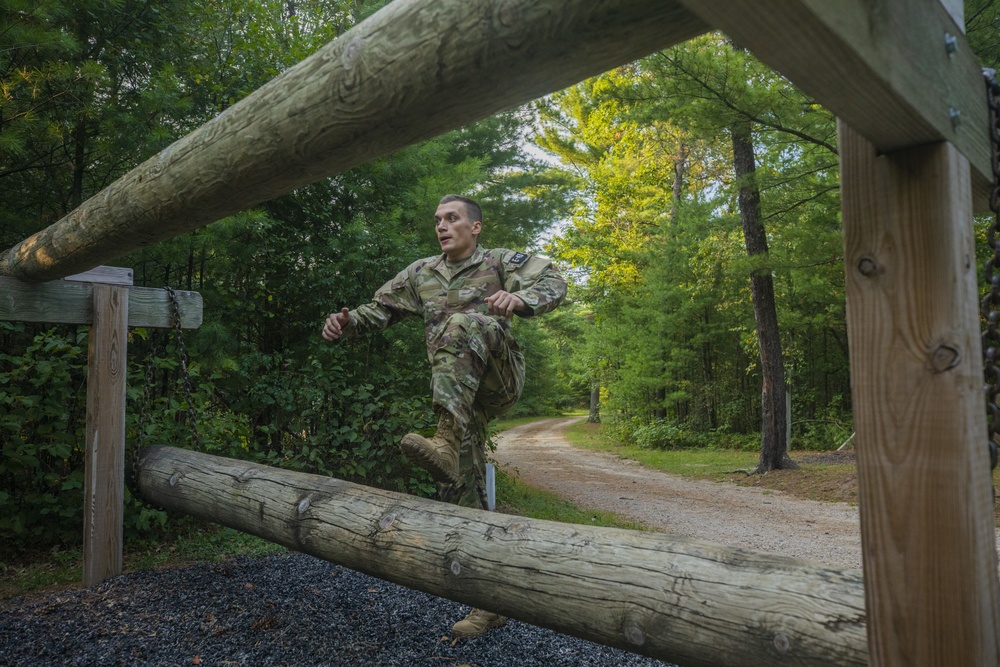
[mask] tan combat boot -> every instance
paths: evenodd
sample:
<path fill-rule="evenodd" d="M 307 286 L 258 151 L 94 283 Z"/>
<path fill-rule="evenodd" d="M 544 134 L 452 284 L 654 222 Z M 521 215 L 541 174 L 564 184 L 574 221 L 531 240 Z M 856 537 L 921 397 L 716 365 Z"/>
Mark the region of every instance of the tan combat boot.
<path fill-rule="evenodd" d="M 461 440 L 456 432 L 454 418 L 449 412 L 443 412 L 440 416 L 436 434 L 429 439 L 414 433 L 410 433 L 404 436 L 401 442 L 401 449 L 410 461 L 427 470 L 435 481 L 454 484 L 459 483 L 459 457 Z"/>
<path fill-rule="evenodd" d="M 485 633 L 492 629 L 502 626 L 507 622 L 507 618 L 498 614 L 476 608 L 475 607 L 466 618 L 454 624 L 452 631 L 452 637 L 457 638 L 471 638 L 476 637 Z"/>

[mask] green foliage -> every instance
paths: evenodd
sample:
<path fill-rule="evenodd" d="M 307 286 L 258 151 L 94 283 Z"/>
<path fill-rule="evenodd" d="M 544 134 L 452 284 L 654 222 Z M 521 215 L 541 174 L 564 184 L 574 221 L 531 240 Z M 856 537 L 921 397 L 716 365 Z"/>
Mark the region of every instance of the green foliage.
<path fill-rule="evenodd" d="M 748 275 L 768 271 L 774 279 L 780 329 L 796 419 L 812 419 L 835 412 L 849 422 L 849 393 L 836 153 L 833 117 L 753 58 L 718 35 L 708 35 L 579 84 L 538 104 L 542 127 L 538 144 L 558 156 L 567 175 L 573 177 L 580 197 L 566 233 L 552 240 L 551 251 L 578 271 L 572 295 L 587 307 L 578 358 L 585 359 L 592 381 L 601 385 L 602 409 L 625 439 L 655 448 L 698 444 L 724 432 L 753 442 L 760 427 L 760 363 Z M 748 258 L 739 222 L 729 134 L 734 122 L 751 122 L 770 253 Z"/>
<path fill-rule="evenodd" d="M 23 350 L 0 354 L 0 541 L 47 544 L 79 537 L 82 521 L 83 458 L 80 446 L 85 425 L 86 408 L 81 389 L 85 381 L 86 350 L 77 334 L 50 329 L 35 336 Z M 0 323 L 6 331 L 23 330 L 23 326 Z"/>
<path fill-rule="evenodd" d="M 408 466 L 397 448 L 402 434 L 430 426 L 429 376 L 422 323 L 415 320 L 363 338 L 327 343 L 318 336 L 323 320 L 330 311 L 367 302 L 378 287 L 413 260 L 440 252 L 432 226 L 437 199 L 451 191 L 479 198 L 485 211 L 483 244 L 524 249 L 566 209 L 564 178 L 540 168 L 522 149 L 531 109 L 515 109 L 368 163 L 194 232 L 118 259 L 115 265 L 133 268 L 137 285 L 197 290 L 205 297 L 204 324 L 185 334 L 193 392 L 188 398 L 173 337 L 139 328 L 130 333 L 127 436 L 132 447 L 165 443 L 429 496 L 435 488 L 425 472 Z M 0 0 L 0 34 L 15 38 L 0 53 L 0 236 L 9 246 L 59 218 L 144 159 L 221 112 L 386 3 L 379 0 L 216 0 L 196 5 L 186 0 L 152 3 L 123 0 Z M 13 324 L 1 330 L 0 437 L 5 453 L 0 476 L 0 540 L 70 545 L 79 541 L 82 475 L 85 354 L 75 332 L 44 332 Z M 525 350 L 537 379 L 529 386 L 526 406 L 558 405 L 547 332 L 533 321 L 524 325 Z M 127 497 L 126 534 L 131 540 L 154 539 L 167 516 Z M 195 413 L 198 441 L 189 425 L 189 409 Z"/>

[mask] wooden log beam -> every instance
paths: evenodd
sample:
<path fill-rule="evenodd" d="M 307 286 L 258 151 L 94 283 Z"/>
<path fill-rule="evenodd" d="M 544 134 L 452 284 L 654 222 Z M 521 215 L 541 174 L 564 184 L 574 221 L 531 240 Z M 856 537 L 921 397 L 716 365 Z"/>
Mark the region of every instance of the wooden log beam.
<path fill-rule="evenodd" d="M 527 622 L 690 667 L 738 665 L 863 665 L 867 661 L 861 571 L 825 569 L 802 561 L 656 533 L 566 524 L 475 510 L 366 487 L 326 477 L 294 472 L 158 445 L 141 452 L 138 481 L 141 496 L 168 509 L 188 513 L 411 588 L 496 611 Z"/>
<path fill-rule="evenodd" d="M 106 188 L 59 221 L 0 255 L 0 274 L 37 282 L 83 271 L 135 249 L 202 227 L 219 219 L 403 147 L 465 125 L 702 33 L 709 27 L 670 0 L 397 0 Z"/>
<path fill-rule="evenodd" d="M 0 321 L 15 321 L 63 324 L 91 324 L 94 319 L 93 297 L 95 284 L 68 280 L 53 281 L 45 283 L 31 283 L 0 276 Z M 168 294 L 164 289 L 138 287 L 128 287 L 128 326 L 168 328 L 173 326 L 174 318 Z M 203 314 L 203 298 L 198 292 L 176 290 L 180 310 L 182 328 L 197 328 L 201 325 Z"/>
<path fill-rule="evenodd" d="M 971 163 L 977 210 L 986 210 L 992 177 L 985 86 L 979 64 L 954 17 L 961 15 L 953 3 L 946 7 L 938 0 L 903 1 L 895 0 L 680 0 L 690 11 L 727 34 L 785 76 L 885 153 L 944 140 L 954 144 Z"/>
<path fill-rule="evenodd" d="M 1000 606 L 983 381 L 968 161 L 946 142 L 885 155 L 841 121 L 839 128 L 849 343 L 871 665 L 900 667 L 1000 664 Z"/>

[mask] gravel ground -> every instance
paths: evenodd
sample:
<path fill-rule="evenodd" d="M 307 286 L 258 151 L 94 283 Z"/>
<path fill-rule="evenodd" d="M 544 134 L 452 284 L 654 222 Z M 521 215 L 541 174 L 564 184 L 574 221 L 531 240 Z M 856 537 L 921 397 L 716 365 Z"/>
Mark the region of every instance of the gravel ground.
<path fill-rule="evenodd" d="M 347 665 L 470 667 L 586 666 L 653 667 L 664 663 L 515 621 L 476 639 L 453 641 L 448 637 L 451 625 L 466 614 L 469 607 L 377 579 L 306 555 L 292 553 L 258 558 L 242 557 L 222 563 L 129 573 L 87 590 L 71 590 L 11 599 L 0 603 L 0 666 L 172 666 L 189 665 L 292 666 Z"/>

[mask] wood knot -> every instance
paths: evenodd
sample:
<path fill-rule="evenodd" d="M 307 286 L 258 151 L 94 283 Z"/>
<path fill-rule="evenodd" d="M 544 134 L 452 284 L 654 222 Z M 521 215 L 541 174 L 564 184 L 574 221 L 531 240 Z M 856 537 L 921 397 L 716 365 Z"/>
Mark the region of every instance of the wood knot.
<path fill-rule="evenodd" d="M 864 257 L 858 262 L 858 269 L 861 274 L 867 277 L 872 277 L 878 273 L 878 266 L 872 258 Z"/>
<path fill-rule="evenodd" d="M 452 574 L 456 576 L 460 575 L 462 569 L 461 565 L 457 559 L 451 562 L 450 566 L 450 570 Z"/>
<path fill-rule="evenodd" d="M 300 501 L 297 507 L 298 514 L 303 514 L 309 509 L 311 505 L 310 498 L 306 497 Z"/>
<path fill-rule="evenodd" d="M 623 631 L 625 637 L 629 643 L 635 646 L 643 646 L 646 640 L 645 634 L 638 622 L 631 621 L 625 624 Z"/>
<path fill-rule="evenodd" d="M 171 477 L 169 481 L 169 486 L 171 487 L 175 487 L 179 481 L 180 477 L 179 473 L 174 473 Z"/>
<path fill-rule="evenodd" d="M 790 642 L 787 636 L 781 633 L 775 635 L 773 640 L 773 644 L 779 653 L 787 653 L 790 648 Z"/>
<path fill-rule="evenodd" d="M 960 351 L 956 347 L 946 344 L 942 344 L 935 349 L 931 357 L 931 367 L 934 373 L 941 373 L 954 368 L 958 365 L 961 359 Z"/>
<path fill-rule="evenodd" d="M 389 513 L 380 518 L 379 523 L 380 529 L 385 530 L 389 528 L 396 520 L 398 516 L 394 513 Z"/>

